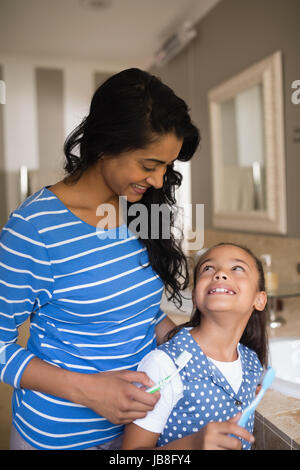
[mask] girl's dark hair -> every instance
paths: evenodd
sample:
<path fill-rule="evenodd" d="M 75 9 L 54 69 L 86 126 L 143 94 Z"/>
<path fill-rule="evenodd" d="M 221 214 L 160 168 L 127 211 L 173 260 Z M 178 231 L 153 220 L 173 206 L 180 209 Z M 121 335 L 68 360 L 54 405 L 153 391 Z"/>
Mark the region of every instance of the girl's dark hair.
<path fill-rule="evenodd" d="M 240 340 L 242 344 L 248 347 L 256 352 L 261 363 L 266 368 L 268 364 L 268 346 L 267 327 L 268 315 L 267 304 L 262 312 L 254 309 L 250 317 Z M 196 284 L 198 271 L 203 259 L 207 252 L 218 246 L 226 246 L 228 245 L 237 247 L 247 252 L 252 257 L 255 262 L 259 276 L 258 285 L 258 291 L 265 291 L 265 282 L 263 266 L 260 260 L 253 253 L 250 249 L 242 245 L 228 242 L 229 243 L 220 243 L 213 246 L 203 254 L 199 259 L 194 270 L 194 275 L 193 279 L 195 288 Z M 201 321 L 201 314 L 200 309 L 196 308 L 191 318 L 188 322 L 177 326 L 168 333 L 167 338 L 169 340 L 179 331 L 184 327 L 195 327 L 200 325 Z"/>
<path fill-rule="evenodd" d="M 190 161 L 200 142 L 199 130 L 192 123 L 186 103 L 158 78 L 151 74 L 136 68 L 130 68 L 114 75 L 107 79 L 95 92 L 91 104 L 89 114 L 70 135 L 65 142 L 64 151 L 66 158 L 65 170 L 67 174 L 65 178 L 66 183 L 76 182 L 82 175 L 86 169 L 92 166 L 103 156 L 117 156 L 126 151 L 142 149 L 168 133 L 173 133 L 180 139 L 184 140 L 178 157 L 179 161 Z M 151 266 L 159 274 L 163 281 L 170 300 L 174 299 L 175 303 L 181 306 L 182 302 L 180 291 L 188 286 L 189 282 L 188 264 L 179 241 L 170 233 L 170 226 L 174 227 L 174 214 L 171 207 L 176 203 L 174 190 L 181 185 L 182 175 L 169 166 L 165 174 L 162 189 L 149 188 L 139 202 L 147 207 L 149 220 L 148 225 L 148 234 L 151 233 L 151 204 L 165 204 L 170 214 L 170 219 L 162 217 L 159 223 L 159 236 L 152 240 L 150 236 L 143 238 L 139 237 L 147 249 Z M 169 225 L 170 237 L 162 237 L 164 223 Z M 128 215 L 127 219 L 129 224 L 132 218 Z M 127 213 L 131 205 L 128 201 L 127 208 Z"/>

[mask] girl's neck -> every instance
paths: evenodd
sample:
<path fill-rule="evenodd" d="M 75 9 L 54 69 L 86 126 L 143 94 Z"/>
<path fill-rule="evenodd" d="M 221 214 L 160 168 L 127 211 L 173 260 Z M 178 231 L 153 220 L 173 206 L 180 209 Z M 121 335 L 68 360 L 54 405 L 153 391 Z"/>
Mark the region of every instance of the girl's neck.
<path fill-rule="evenodd" d="M 228 362 L 234 362 L 238 357 L 237 346 L 242 335 L 244 328 L 241 328 L 241 325 L 231 325 L 217 324 L 202 316 L 201 320 L 201 324 L 191 330 L 191 334 L 206 355 L 211 358 L 219 361 Z"/>

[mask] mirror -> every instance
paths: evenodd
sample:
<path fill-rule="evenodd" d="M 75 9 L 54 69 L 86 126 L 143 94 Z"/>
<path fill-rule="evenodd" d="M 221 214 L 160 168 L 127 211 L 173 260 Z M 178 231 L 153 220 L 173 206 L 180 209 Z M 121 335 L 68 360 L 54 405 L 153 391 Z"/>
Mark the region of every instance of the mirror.
<path fill-rule="evenodd" d="M 285 157 L 284 152 L 282 79 L 282 67 L 281 52 L 272 55 L 211 90 L 209 96 L 213 173 L 213 223 L 215 227 L 269 233 L 286 233 Z"/>

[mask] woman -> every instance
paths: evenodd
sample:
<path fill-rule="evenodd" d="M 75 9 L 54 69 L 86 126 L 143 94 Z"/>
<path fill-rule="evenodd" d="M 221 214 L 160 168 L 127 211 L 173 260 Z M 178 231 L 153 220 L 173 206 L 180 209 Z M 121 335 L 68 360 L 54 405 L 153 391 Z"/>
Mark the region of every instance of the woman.
<path fill-rule="evenodd" d="M 180 290 L 188 285 L 187 263 L 179 245 L 172 236 L 151 238 L 151 209 L 154 204 L 163 204 L 169 208 L 170 218 L 164 218 L 159 227 L 161 235 L 165 222 L 173 224 L 174 187 L 181 184 L 181 175 L 171 167 L 176 159 L 187 161 L 192 157 L 199 143 L 198 129 L 191 123 L 186 104 L 156 77 L 137 69 L 128 69 L 109 78 L 94 94 L 89 114 L 67 140 L 65 146 L 67 177 L 51 187 L 44 188 L 29 198 L 12 214 L 1 234 L 0 339 L 5 345 L 5 361 L 0 366 L 1 380 L 15 387 L 13 399 L 13 427 L 11 448 L 63 449 L 118 448 L 124 424 L 145 416 L 158 400 L 159 394 L 151 396 L 135 386 L 136 381 L 147 387 L 152 383 L 145 373 L 135 371 L 141 359 L 156 346 L 174 325 L 159 308 L 162 292 L 165 287 L 170 297 L 180 304 Z M 147 211 L 150 232 L 137 236 L 128 227 L 133 220 L 132 209 L 135 203 L 141 203 Z M 31 315 L 31 333 L 26 350 L 15 344 L 17 328 Z M 118 217 L 114 227 L 106 224 L 103 208 L 112 207 Z M 127 201 L 126 212 L 121 214 L 119 201 L 121 195 Z"/>

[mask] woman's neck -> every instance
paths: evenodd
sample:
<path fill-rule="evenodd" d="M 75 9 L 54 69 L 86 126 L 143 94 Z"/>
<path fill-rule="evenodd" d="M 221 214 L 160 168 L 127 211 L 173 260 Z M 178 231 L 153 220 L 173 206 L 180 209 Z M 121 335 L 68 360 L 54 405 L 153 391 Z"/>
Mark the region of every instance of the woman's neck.
<path fill-rule="evenodd" d="M 101 172 L 99 172 L 97 164 L 87 169 L 77 181 L 73 182 L 71 178 L 67 178 L 64 182 L 64 188 L 72 193 L 73 196 L 77 194 L 78 205 L 80 204 L 84 207 L 91 209 L 97 208 L 100 204 L 105 204 L 109 203 L 115 205 L 118 203 L 118 197 L 109 190 L 103 182 Z"/>
<path fill-rule="evenodd" d="M 89 169 L 76 181 L 72 182 L 72 179 L 63 180 L 55 184 L 49 188 L 75 216 L 87 223 L 99 229 L 106 229 L 113 228 L 122 224 L 123 220 L 122 211 L 119 210 L 119 197 L 107 189 L 105 189 L 105 184 L 101 184 L 101 179 L 96 176 L 94 169 Z M 107 204 L 111 204 L 112 208 L 110 212 L 111 218 L 107 216 Z M 101 204 L 105 205 L 101 211 Z"/>

